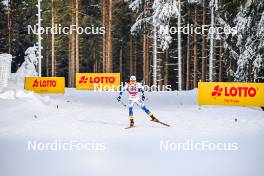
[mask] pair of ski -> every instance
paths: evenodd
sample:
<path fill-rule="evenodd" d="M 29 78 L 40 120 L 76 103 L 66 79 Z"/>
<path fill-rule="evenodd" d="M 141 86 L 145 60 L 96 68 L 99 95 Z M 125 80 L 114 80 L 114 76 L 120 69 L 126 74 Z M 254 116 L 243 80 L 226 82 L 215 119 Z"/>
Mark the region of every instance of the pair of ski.
<path fill-rule="evenodd" d="M 155 122 L 165 126 L 170 127 L 170 125 L 160 121 L 156 119 L 157 120 L 151 120 L 151 122 Z M 127 129 L 128 129 L 136 127 L 134 126 L 130 126 L 128 127 L 124 128 Z"/>
<path fill-rule="evenodd" d="M 159 120 L 155 118 L 156 119 L 154 119 L 150 121 L 155 122 L 165 126 L 170 127 L 170 125 L 160 121 Z M 119 102 L 125 107 L 127 107 L 127 105 L 123 102 L 121 100 L 117 101 Z M 127 127 L 124 129 L 128 129 L 136 127 L 134 125 L 132 126 Z"/>

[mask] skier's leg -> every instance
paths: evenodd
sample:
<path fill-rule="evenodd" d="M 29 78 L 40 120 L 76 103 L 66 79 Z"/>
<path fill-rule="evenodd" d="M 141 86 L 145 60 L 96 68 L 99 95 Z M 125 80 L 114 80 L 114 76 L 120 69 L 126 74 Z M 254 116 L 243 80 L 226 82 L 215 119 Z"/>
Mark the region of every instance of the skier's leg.
<path fill-rule="evenodd" d="M 130 122 L 130 126 L 133 126 L 134 124 L 134 119 L 133 112 L 133 108 L 134 102 L 131 100 L 129 100 L 129 114 Z"/>
<path fill-rule="evenodd" d="M 133 112 L 133 107 L 129 107 L 129 116 L 130 120 L 133 120 L 134 119 Z"/>
<path fill-rule="evenodd" d="M 149 109 L 145 106 L 144 102 L 140 100 L 139 99 L 136 103 L 140 106 L 143 111 L 153 120 L 155 120 L 156 119 Z"/>
<path fill-rule="evenodd" d="M 141 106 L 141 108 L 146 114 L 150 116 L 152 114 L 150 110 L 143 104 L 143 106 Z"/>

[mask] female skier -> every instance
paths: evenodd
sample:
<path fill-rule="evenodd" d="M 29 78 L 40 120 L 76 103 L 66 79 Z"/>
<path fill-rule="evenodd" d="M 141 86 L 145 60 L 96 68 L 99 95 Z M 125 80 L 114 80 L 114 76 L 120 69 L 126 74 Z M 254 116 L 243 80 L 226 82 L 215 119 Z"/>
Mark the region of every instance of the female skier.
<path fill-rule="evenodd" d="M 154 116 L 149 109 L 146 108 L 143 101 L 145 100 L 144 91 L 142 84 L 137 82 L 136 80 L 136 76 L 131 76 L 130 78 L 130 82 L 126 84 L 122 90 L 120 92 L 118 98 L 117 96 L 117 101 L 119 102 L 124 91 L 127 91 L 128 93 L 129 99 L 128 97 L 129 110 L 130 124 L 129 128 L 134 127 L 134 123 L 133 108 L 134 104 L 136 104 L 141 107 L 141 108 L 151 119 L 151 121 L 157 122 L 167 126 L 170 126 L 161 122 L 156 118 Z M 141 99 L 140 96 L 140 91 L 141 93 Z"/>

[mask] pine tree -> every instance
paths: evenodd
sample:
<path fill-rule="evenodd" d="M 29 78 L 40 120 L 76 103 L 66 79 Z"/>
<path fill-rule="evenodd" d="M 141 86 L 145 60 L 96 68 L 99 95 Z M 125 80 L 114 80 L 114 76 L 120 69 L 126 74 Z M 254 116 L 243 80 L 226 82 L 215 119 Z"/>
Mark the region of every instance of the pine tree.
<path fill-rule="evenodd" d="M 263 40 L 264 28 L 263 30 L 264 18 L 264 6 L 261 0 L 251 1 L 248 0 L 244 1 L 238 1 L 234 0 L 230 1 L 222 0 L 220 8 L 223 9 L 223 12 L 219 14 L 219 22 L 226 27 L 230 27 L 235 26 L 238 32 L 231 34 L 227 35 L 224 40 L 225 44 L 225 56 L 231 56 L 226 59 L 235 61 L 237 66 L 235 70 L 229 70 L 234 72 L 234 81 L 251 82 L 256 82 L 263 81 L 263 70 L 262 72 L 263 64 L 263 47 L 264 47 Z"/>

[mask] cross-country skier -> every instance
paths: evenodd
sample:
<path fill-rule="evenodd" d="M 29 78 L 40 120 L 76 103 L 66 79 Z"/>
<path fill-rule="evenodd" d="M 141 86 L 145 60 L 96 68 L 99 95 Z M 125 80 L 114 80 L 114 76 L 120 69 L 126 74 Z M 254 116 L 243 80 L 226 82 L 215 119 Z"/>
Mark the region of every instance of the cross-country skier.
<path fill-rule="evenodd" d="M 134 104 L 136 104 L 141 107 L 141 108 L 151 119 L 151 121 L 162 123 L 157 119 L 154 116 L 150 111 L 151 110 L 147 109 L 143 102 L 145 99 L 143 87 L 141 83 L 136 82 L 136 78 L 135 76 L 131 76 L 130 78 L 130 82 L 126 84 L 122 90 L 120 92 L 118 98 L 117 96 L 118 103 L 121 99 L 121 97 L 124 91 L 127 91 L 128 93 L 129 98 L 128 100 L 129 108 L 130 126 L 130 127 L 134 127 L 134 123 L 133 108 Z M 140 96 L 140 91 L 141 93 L 141 99 Z"/>

